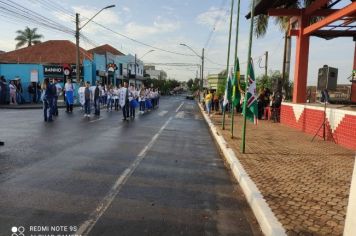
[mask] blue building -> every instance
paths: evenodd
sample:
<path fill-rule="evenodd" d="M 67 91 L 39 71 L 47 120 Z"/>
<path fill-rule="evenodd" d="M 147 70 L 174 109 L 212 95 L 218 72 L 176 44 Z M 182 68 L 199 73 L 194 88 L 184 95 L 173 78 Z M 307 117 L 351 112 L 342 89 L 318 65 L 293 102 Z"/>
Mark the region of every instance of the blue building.
<path fill-rule="evenodd" d="M 50 40 L 45 42 L 28 47 L 1 54 L 0 55 L 0 75 L 5 77 L 8 82 L 11 80 L 21 80 L 23 91 L 23 96 L 26 100 L 26 102 L 30 102 L 30 96 L 28 92 L 28 88 L 30 84 L 42 83 L 45 78 L 53 78 L 64 84 L 66 78 L 71 78 L 73 83 L 76 83 L 76 45 L 70 41 L 66 40 Z M 116 85 L 121 84 L 124 80 L 128 81 L 131 85 L 140 86 L 143 80 L 143 62 L 139 60 L 131 54 L 125 55 L 116 49 L 106 44 L 87 51 L 80 47 L 80 75 L 81 81 L 90 81 L 93 85 L 97 81 L 107 85 Z M 78 89 L 80 85 L 74 87 Z"/>
<path fill-rule="evenodd" d="M 0 75 L 4 76 L 7 81 L 16 80 L 16 81 L 20 80 L 23 88 L 23 96 L 27 102 L 30 102 L 30 96 L 28 92 L 28 88 L 31 83 L 42 83 L 45 78 L 54 78 L 64 84 L 65 78 L 72 78 L 75 84 L 76 70 L 76 45 L 67 40 L 51 40 L 29 47 L 23 48 L 5 53 L 0 54 Z M 96 80 L 93 75 L 95 71 L 93 67 L 93 61 L 92 56 L 84 49 L 80 48 L 80 62 L 82 66 L 80 67 L 81 80 L 90 81 Z M 70 71 L 68 75 L 64 75 L 64 70 Z"/>

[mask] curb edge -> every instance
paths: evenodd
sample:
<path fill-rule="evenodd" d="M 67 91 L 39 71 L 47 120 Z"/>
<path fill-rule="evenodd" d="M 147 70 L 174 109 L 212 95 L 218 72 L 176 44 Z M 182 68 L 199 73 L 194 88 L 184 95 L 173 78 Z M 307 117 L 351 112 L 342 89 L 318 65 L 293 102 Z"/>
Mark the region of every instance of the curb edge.
<path fill-rule="evenodd" d="M 244 169 L 234 152 L 231 148 L 227 147 L 227 143 L 222 135 L 218 134 L 217 130 L 215 126 L 207 115 L 204 111 L 201 104 L 197 103 L 203 116 L 208 125 L 213 136 L 220 148 L 222 152 L 225 159 L 229 165 L 232 172 L 236 180 L 237 180 L 245 195 L 245 197 L 251 208 L 260 226 L 263 233 L 267 236 L 285 236 L 286 234 L 285 230 L 274 214 L 271 209 L 268 205 L 260 192 L 255 184 Z"/>

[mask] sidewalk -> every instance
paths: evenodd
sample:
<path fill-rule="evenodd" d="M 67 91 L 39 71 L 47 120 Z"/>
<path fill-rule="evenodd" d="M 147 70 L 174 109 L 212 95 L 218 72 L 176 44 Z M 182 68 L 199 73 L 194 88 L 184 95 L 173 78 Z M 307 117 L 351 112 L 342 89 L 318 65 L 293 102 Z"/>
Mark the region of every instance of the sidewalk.
<path fill-rule="evenodd" d="M 312 136 L 279 124 L 261 120 L 257 126 L 247 120 L 246 154 L 240 153 L 242 123 L 243 119 L 241 115 L 235 115 L 234 134 L 235 138 L 231 140 L 231 118 L 227 114 L 225 130 L 221 130 L 222 115 L 212 115 L 211 119 L 217 129 L 218 133 L 222 135 L 230 148 L 232 148 L 240 162 L 263 196 L 276 217 L 285 229 L 288 235 L 342 235 L 344 226 L 347 205 L 355 156 L 354 151 L 343 148 L 331 142 L 325 142 L 318 138 L 311 142 Z"/>

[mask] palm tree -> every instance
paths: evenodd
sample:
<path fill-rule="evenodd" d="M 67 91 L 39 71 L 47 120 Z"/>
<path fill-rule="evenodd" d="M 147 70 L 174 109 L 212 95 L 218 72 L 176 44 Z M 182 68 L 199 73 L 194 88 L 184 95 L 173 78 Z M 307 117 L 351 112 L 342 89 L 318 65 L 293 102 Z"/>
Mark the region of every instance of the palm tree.
<path fill-rule="evenodd" d="M 43 35 L 35 33 L 37 32 L 37 28 L 30 29 L 29 27 L 26 27 L 24 31 L 20 30 L 16 31 L 17 35 L 18 34 L 16 38 L 14 39 L 19 42 L 16 45 L 16 49 L 17 49 L 27 44 L 28 48 L 29 47 L 36 44 L 41 43 L 40 39 L 43 38 Z"/>
<path fill-rule="evenodd" d="M 275 24 L 279 25 L 280 29 L 285 35 L 284 56 L 283 61 L 282 82 L 282 86 L 288 87 L 289 85 L 288 77 L 290 69 L 291 49 L 291 38 L 288 34 L 289 28 L 289 23 L 290 17 L 275 17 Z M 268 28 L 269 16 L 260 14 L 254 18 L 254 33 L 257 38 L 263 37 L 266 33 Z M 290 8 L 304 8 L 312 4 L 316 0 L 300 0 L 289 6 L 284 6 Z M 314 23 L 318 18 L 318 17 L 310 19 Z M 289 98 L 288 94 L 285 95 Z M 283 6 L 280 8 L 284 8 Z"/>

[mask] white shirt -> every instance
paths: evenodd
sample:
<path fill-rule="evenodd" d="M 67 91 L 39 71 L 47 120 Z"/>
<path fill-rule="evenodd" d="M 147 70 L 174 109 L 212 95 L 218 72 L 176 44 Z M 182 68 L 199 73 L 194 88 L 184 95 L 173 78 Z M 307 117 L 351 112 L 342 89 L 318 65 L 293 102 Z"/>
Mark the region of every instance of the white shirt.
<path fill-rule="evenodd" d="M 127 88 L 123 87 L 119 90 L 119 103 L 121 107 L 124 107 L 126 103 L 126 95 L 128 91 L 127 92 Z"/>
<path fill-rule="evenodd" d="M 74 91 L 74 85 L 71 83 L 66 83 L 65 86 L 65 91 Z"/>

